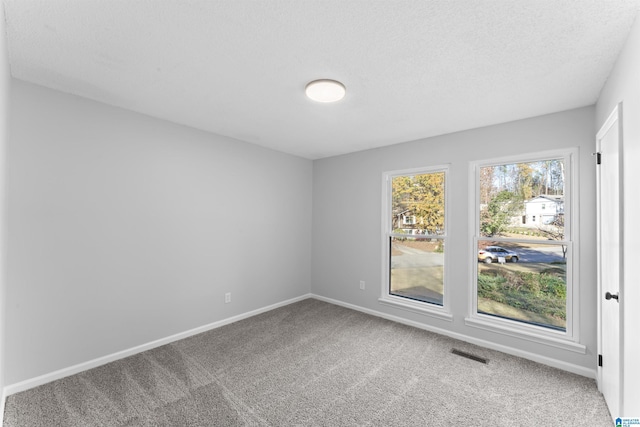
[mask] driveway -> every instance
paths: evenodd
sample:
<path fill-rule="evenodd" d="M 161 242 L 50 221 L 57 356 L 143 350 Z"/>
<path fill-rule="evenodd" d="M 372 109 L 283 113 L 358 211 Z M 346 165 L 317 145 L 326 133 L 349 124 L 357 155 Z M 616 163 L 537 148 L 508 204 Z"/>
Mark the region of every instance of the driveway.
<path fill-rule="evenodd" d="M 398 244 L 394 247 L 402 253 L 402 255 L 392 257 L 392 268 L 415 268 L 439 266 L 444 265 L 444 253 L 430 252 Z"/>

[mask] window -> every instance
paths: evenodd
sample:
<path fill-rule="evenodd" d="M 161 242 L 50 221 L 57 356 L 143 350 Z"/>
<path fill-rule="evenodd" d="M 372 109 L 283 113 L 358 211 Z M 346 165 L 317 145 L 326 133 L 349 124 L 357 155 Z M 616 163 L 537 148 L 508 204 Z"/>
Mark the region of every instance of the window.
<path fill-rule="evenodd" d="M 384 275 L 381 302 L 398 306 L 449 320 L 446 286 L 445 251 L 447 238 L 446 201 L 446 183 L 448 167 L 443 166 L 406 171 L 384 173 L 384 212 L 383 255 Z"/>
<path fill-rule="evenodd" d="M 576 180 L 572 178 L 574 151 L 554 151 L 531 156 L 472 163 L 474 181 L 474 199 L 471 210 L 473 235 L 473 262 L 477 267 L 473 268 L 471 310 L 467 324 L 512 335 L 529 337 L 536 341 L 584 352 L 584 346 L 575 343 L 578 339 L 577 290 L 574 286 L 577 258 L 572 249 L 576 239 L 572 227 L 577 212 L 570 208 L 576 205 Z M 532 211 L 545 208 L 545 204 L 539 202 L 542 197 L 565 204 L 565 211 L 556 215 L 544 216 L 537 223 Z M 523 224 L 521 218 L 531 214 L 532 222 Z"/>
<path fill-rule="evenodd" d="M 404 215 L 402 216 L 403 220 L 403 224 L 406 225 L 413 225 L 416 223 L 415 216 L 404 216 Z"/>

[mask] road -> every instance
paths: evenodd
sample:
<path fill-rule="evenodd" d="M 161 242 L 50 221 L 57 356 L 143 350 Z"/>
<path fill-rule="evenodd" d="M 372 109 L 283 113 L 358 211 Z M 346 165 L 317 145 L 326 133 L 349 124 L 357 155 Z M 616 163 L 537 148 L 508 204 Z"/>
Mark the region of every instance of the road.
<path fill-rule="evenodd" d="M 564 260 L 561 246 L 549 245 L 550 246 L 531 248 L 519 248 L 514 252 L 518 253 L 519 258 L 519 262 L 542 263 L 562 262 Z"/>
<path fill-rule="evenodd" d="M 429 252 L 395 243 L 394 247 L 398 250 L 402 252 L 402 255 L 392 256 L 392 268 L 413 268 L 428 267 L 444 265 L 444 253 Z M 564 260 L 561 246 L 551 245 L 541 247 L 537 246 L 534 248 L 524 248 L 520 247 L 515 251 L 519 257 L 519 262 L 524 263 L 546 263 L 561 262 Z M 510 249 L 505 244 L 505 248 Z"/>

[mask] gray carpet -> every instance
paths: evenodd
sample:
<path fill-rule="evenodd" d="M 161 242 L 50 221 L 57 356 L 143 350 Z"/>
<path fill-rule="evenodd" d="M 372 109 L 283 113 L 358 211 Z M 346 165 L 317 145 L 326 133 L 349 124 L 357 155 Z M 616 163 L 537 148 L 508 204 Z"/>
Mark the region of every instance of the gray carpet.
<path fill-rule="evenodd" d="M 608 426 L 612 424 L 603 399 L 592 380 L 514 357 L 312 299 L 309 299 L 11 396 L 7 400 L 4 426 L 324 426 L 590 426 Z M 488 365 L 450 353 L 453 347 L 489 359 Z"/>

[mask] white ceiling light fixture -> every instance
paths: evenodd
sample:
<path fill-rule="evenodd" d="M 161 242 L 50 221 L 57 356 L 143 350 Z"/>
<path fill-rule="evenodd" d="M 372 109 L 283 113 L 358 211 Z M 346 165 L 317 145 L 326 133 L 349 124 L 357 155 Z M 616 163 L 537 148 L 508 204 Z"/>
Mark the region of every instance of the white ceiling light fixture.
<path fill-rule="evenodd" d="M 317 102 L 326 103 L 336 102 L 344 98 L 346 93 L 346 89 L 344 85 L 338 81 L 327 79 L 320 79 L 312 81 L 306 85 L 305 92 L 310 99 Z"/>

